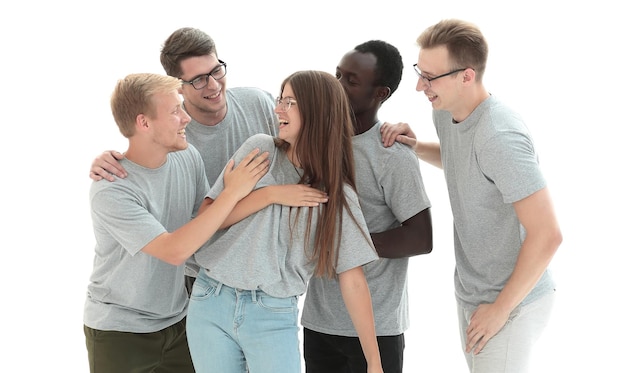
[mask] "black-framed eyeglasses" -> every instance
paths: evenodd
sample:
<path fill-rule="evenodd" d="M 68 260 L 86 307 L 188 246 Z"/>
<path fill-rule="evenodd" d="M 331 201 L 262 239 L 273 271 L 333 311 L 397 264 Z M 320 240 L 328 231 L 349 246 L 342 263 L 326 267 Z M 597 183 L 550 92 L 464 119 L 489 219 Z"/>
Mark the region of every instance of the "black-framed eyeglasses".
<path fill-rule="evenodd" d="M 291 106 L 296 104 L 297 102 L 296 100 L 290 97 L 282 98 L 277 96 L 276 101 L 276 108 L 280 110 L 280 111 L 287 112 L 291 107 Z"/>
<path fill-rule="evenodd" d="M 432 85 L 431 82 L 437 79 L 444 77 L 463 71 L 467 69 L 468 68 L 461 68 L 453 70 L 447 73 L 443 74 L 430 78 L 425 77 L 421 72 L 417 66 L 417 64 L 413 65 L 415 71 L 420 79 L 429 87 L 430 89 Z"/>
<path fill-rule="evenodd" d="M 226 68 L 227 64 L 222 60 L 218 60 L 219 65 L 214 68 L 210 73 L 201 75 L 197 77 L 190 81 L 181 80 L 183 84 L 188 84 L 192 85 L 194 89 L 198 90 L 202 89 L 208 85 L 209 79 L 211 76 L 216 80 L 220 80 L 225 76 L 227 71 Z"/>

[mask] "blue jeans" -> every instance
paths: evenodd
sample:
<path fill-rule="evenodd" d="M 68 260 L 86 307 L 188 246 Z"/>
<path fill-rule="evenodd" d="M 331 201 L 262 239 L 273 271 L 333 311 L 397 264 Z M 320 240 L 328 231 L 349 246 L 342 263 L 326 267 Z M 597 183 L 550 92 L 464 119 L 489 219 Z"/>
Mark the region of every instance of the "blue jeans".
<path fill-rule="evenodd" d="M 244 373 L 248 370 L 254 373 L 300 373 L 301 369 L 298 333 L 298 297 L 280 298 L 273 297 L 259 290 L 242 290 L 229 287 L 207 276 L 206 271 L 201 270 L 196 279 L 191 293 L 187 319 L 187 337 L 194 366 L 197 373 Z"/>
<path fill-rule="evenodd" d="M 529 371 L 530 360 L 533 346 L 544 330 L 549 320 L 555 299 L 555 292 L 551 292 L 530 303 L 517 307 L 511 312 L 509 319 L 501 330 L 489 340 L 481 352 L 476 355 L 464 352 L 467 363 L 471 373 L 524 373 Z M 459 326 L 463 351 L 465 351 L 466 335 L 465 331 L 468 327 L 469 321 L 474 309 L 467 309 L 457 304 L 458 308 Z"/>

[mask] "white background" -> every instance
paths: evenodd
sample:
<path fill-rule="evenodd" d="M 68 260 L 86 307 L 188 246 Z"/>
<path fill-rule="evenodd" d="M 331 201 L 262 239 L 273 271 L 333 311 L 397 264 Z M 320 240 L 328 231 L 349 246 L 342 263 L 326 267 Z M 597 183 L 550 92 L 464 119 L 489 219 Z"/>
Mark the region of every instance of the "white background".
<path fill-rule="evenodd" d="M 462 18 L 478 24 L 489 41 L 491 50 L 485 81 L 488 89 L 522 114 L 534 136 L 565 238 L 552 266 L 558 285 L 558 300 L 551 323 L 537 347 L 534 372 L 622 372 L 625 328 L 623 320 L 624 250 L 623 144 L 625 66 L 621 55 L 626 34 L 618 2 L 603 0 L 590 2 L 524 1 L 515 2 L 457 1 L 416 2 L 391 0 L 342 2 L 338 1 L 180 1 L 164 2 L 120 2 L 55 1 L 5 2 L 0 7 L 0 64 L 2 76 L 0 168 L 2 172 L 0 247 L 3 252 L 1 278 L 3 340 L 2 366 L 21 372 L 88 372 L 81 316 L 94 245 L 88 205 L 89 169 L 92 159 L 106 149 L 125 150 L 126 144 L 110 116 L 108 98 L 117 79 L 134 72 L 163 72 L 159 59 L 160 45 L 173 30 L 185 26 L 199 27 L 215 38 L 220 58 L 228 62 L 228 86 L 258 86 L 277 94 L 282 79 L 297 69 L 319 69 L 333 73 L 343 54 L 363 41 L 380 38 L 397 46 L 403 54 L 405 69 L 401 87 L 383 107 L 380 118 L 389 122 L 407 121 L 422 139 L 436 139 L 430 118 L 430 103 L 414 90 L 417 79 L 410 66 L 418 60 L 415 39 L 424 28 L 444 18 Z M 406 334 L 406 372 L 465 372 L 457 331 L 453 287 L 452 225 L 442 172 L 424 163 L 421 169 L 431 201 L 435 236 L 433 254 L 410 259 L 411 328 Z"/>

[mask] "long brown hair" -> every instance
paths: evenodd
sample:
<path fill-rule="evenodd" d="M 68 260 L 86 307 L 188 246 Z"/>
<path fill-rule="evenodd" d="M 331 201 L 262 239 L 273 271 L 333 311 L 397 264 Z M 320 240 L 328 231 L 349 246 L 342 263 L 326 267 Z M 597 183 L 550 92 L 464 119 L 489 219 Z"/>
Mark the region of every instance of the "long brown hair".
<path fill-rule="evenodd" d="M 328 195 L 328 202 L 320 209 L 315 236 L 312 259 L 317 261 L 314 275 L 331 277 L 335 277 L 340 239 L 342 233 L 343 211 L 345 207 L 353 220 L 355 218 L 349 208 L 344 189 L 345 183 L 356 191 L 352 138 L 354 133 L 353 120 L 348 99 L 344 89 L 336 77 L 326 72 L 309 70 L 295 72 L 284 80 L 281 86 L 281 96 L 286 84 L 290 84 L 293 91 L 301 118 L 301 128 L 294 145 L 295 155 L 304 171 L 299 181 L 325 191 Z M 311 222 L 313 210 L 309 208 L 305 241 L 305 248 L 307 252 L 310 234 Z M 279 140 L 278 145 L 283 149 L 289 148 L 290 144 Z"/>

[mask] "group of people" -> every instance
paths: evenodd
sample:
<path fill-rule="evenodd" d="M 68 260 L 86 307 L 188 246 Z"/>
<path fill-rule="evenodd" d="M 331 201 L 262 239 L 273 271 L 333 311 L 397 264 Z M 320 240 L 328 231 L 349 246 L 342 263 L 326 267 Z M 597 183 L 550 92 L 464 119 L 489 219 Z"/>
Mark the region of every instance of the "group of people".
<path fill-rule="evenodd" d="M 417 90 L 425 93 L 433 108 L 433 119 L 440 142 L 419 142 L 407 123 L 388 124 L 378 118 L 378 109 L 398 88 L 404 64 L 397 48 L 381 40 L 369 40 L 348 51 L 338 63 L 335 76 L 322 71 L 297 71 L 283 80 L 277 99 L 261 89 L 243 87 L 227 88 L 227 68 L 209 35 L 195 28 L 179 28 L 167 38 L 161 49 L 161 62 L 167 75 L 133 73 L 118 81 L 111 98 L 113 117 L 129 146 L 125 152 L 107 151 L 94 160 L 89 174 L 94 181 L 90 191 L 91 212 L 96 240 L 94 266 L 88 287 L 84 316 L 84 329 L 91 372 L 214 372 L 225 373 L 301 372 L 299 326 L 303 327 L 305 372 L 403 372 L 404 334 L 409 327 L 408 258 L 432 252 L 431 206 L 420 173 L 420 159 L 444 169 L 453 213 L 456 261 L 455 282 L 461 339 L 470 372 L 526 372 L 532 347 L 548 320 L 556 288 L 547 267 L 562 239 L 531 136 L 520 117 L 487 91 L 482 82 L 489 48 L 478 27 L 468 22 L 450 19 L 427 28 L 418 38 Z M 300 319 L 299 296 L 305 295 Z"/>

